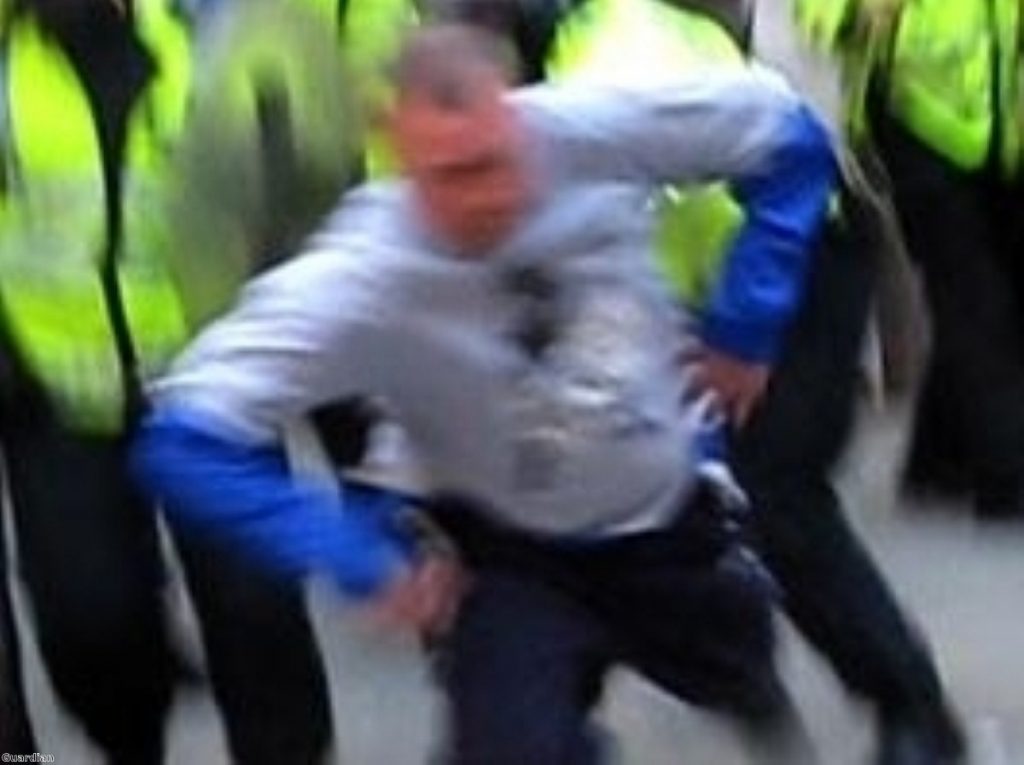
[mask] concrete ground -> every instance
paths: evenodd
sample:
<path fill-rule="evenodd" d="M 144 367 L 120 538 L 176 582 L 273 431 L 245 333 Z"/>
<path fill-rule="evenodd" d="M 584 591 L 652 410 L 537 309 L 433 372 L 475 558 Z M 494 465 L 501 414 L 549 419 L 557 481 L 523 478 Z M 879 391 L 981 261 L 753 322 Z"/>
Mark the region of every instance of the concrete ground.
<path fill-rule="evenodd" d="M 929 636 L 954 700 L 967 721 L 977 765 L 1024 765 L 1024 611 L 1019 603 L 1024 587 L 1024 527 L 983 529 L 938 508 L 936 512 L 909 512 L 893 507 L 892 482 L 903 430 L 901 418 L 869 416 L 843 471 L 842 487 L 854 517 L 901 597 Z M 331 678 L 340 762 L 344 765 L 424 765 L 439 732 L 439 704 L 423 662 L 413 642 L 375 631 L 328 592 L 315 590 L 310 597 Z M 676 704 L 625 671 L 613 677 L 602 713 L 621 742 L 625 765 L 741 765 L 746 761 L 727 731 L 710 719 Z M 845 696 L 826 668 L 786 626 L 781 657 L 786 674 L 823 754 L 823 765 L 853 765 L 867 762 L 872 741 L 869 724 L 855 702 Z M 170 765 L 220 765 L 227 762 L 214 709 L 204 694 L 195 692 L 180 699 L 172 721 Z M 56 708 L 33 650 L 28 650 L 29 688 L 42 749 L 64 765 L 91 765 L 98 761 L 77 729 Z M 184 640 L 192 641 L 187 617 L 182 618 Z"/>

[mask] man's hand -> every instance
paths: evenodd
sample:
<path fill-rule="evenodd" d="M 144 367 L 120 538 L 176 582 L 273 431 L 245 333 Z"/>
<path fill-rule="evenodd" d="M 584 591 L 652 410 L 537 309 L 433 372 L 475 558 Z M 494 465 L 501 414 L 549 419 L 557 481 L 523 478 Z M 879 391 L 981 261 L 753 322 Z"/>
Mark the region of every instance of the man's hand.
<path fill-rule="evenodd" d="M 462 596 L 466 588 L 466 577 L 460 566 L 452 559 L 434 555 L 428 558 L 400 575 L 398 579 L 391 583 L 371 606 L 371 613 L 375 622 L 387 628 L 413 631 L 428 637 L 435 636 L 447 630 L 454 620 Z"/>
<path fill-rule="evenodd" d="M 768 365 L 749 362 L 705 347 L 700 352 L 697 358 L 696 384 L 702 388 L 714 392 L 723 411 L 737 428 L 744 426 L 766 391 L 772 370 Z"/>

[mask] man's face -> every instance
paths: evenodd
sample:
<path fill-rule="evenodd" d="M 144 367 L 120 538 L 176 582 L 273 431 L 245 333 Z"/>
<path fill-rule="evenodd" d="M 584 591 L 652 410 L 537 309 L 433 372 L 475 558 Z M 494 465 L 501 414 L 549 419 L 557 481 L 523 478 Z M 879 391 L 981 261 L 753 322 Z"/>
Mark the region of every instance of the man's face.
<path fill-rule="evenodd" d="M 522 131 L 514 113 L 502 99 L 503 87 L 499 82 L 486 82 L 465 101 L 452 109 L 413 94 L 400 100 L 391 126 L 398 158 L 411 181 L 421 208 L 431 228 L 466 255 L 481 254 L 495 245 L 514 228 L 526 208 L 530 191 L 530 174 Z"/>

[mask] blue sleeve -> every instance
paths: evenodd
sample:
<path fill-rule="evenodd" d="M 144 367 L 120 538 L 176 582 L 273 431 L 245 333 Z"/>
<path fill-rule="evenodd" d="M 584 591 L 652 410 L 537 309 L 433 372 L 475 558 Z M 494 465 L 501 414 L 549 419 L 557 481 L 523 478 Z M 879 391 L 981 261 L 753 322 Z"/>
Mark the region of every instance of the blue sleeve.
<path fill-rule="evenodd" d="M 837 177 L 837 162 L 826 129 L 805 106 L 794 110 L 783 124 L 777 145 L 754 170 L 733 182 L 734 196 L 744 209 L 746 219 L 725 260 L 722 274 L 702 319 L 702 338 L 711 347 L 748 361 L 770 363 L 777 359 L 789 322 L 799 307 L 819 230 L 830 204 Z"/>
<path fill-rule="evenodd" d="M 410 552 L 395 528 L 394 517 L 403 501 L 386 493 L 364 490 L 345 492 L 344 507 L 334 495 L 292 479 L 281 447 L 249 444 L 229 434 L 224 427 L 197 414 L 172 410 L 158 410 L 143 426 L 133 452 L 134 467 L 145 488 L 157 495 L 170 522 L 187 533 L 199 534 L 234 551 L 272 573 L 291 580 L 313 573 L 328 573 L 349 595 L 371 596 L 395 574 Z"/>

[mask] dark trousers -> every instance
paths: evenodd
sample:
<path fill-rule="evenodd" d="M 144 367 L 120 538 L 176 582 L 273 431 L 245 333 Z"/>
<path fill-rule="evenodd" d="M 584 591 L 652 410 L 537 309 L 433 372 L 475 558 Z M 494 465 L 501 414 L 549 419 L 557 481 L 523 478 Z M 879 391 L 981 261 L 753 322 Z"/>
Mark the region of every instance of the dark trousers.
<path fill-rule="evenodd" d="M 28 718 L 23 686 L 18 639 L 8 583 L 7 551 L 2 512 L 0 514 L 0 753 L 31 754 L 37 751 Z"/>
<path fill-rule="evenodd" d="M 601 739 L 588 721 L 608 669 L 617 662 L 632 667 L 676 697 L 721 713 L 738 725 L 759 761 L 796 765 L 810 760 L 809 748 L 774 667 L 770 585 L 759 568 L 741 550 L 702 494 L 670 529 L 575 547 L 546 541 L 494 526 L 465 504 L 446 503 L 437 516 L 440 525 L 454 537 L 472 572 L 473 583 L 451 635 L 443 675 L 449 697 L 452 727 L 449 762 L 460 765 L 587 765 L 601 761 Z"/>
<path fill-rule="evenodd" d="M 829 661 L 846 686 L 871 700 L 885 719 L 930 715 L 943 703 L 939 680 L 927 647 L 903 615 L 877 567 L 844 518 L 830 475 L 849 435 L 854 414 L 859 352 L 870 298 L 872 274 L 872 229 L 853 212 L 847 226 L 831 225 L 825 234 L 807 289 L 805 301 L 774 374 L 768 394 L 749 424 L 737 436 L 733 451 L 736 471 L 755 507 L 754 524 L 760 551 L 783 590 L 783 605 L 797 628 Z"/>
<path fill-rule="evenodd" d="M 932 357 L 919 404 L 907 475 L 910 486 L 972 494 L 979 513 L 993 515 L 1024 515 L 1024 256 L 1024 186 L 1000 182 L 994 173 L 967 174 L 958 170 L 890 119 L 876 118 L 876 137 L 892 178 L 893 195 L 910 252 L 923 274 L 933 331 Z"/>
<path fill-rule="evenodd" d="M 126 444 L 119 439 L 86 437 L 68 432 L 51 417 L 39 416 L 10 429 L 5 438 L 17 539 L 23 576 L 30 598 L 41 652 L 56 693 L 114 764 L 137 765 L 162 762 L 165 724 L 176 677 L 163 600 L 163 577 L 154 509 L 137 494 L 126 473 Z M 176 541 L 202 631 L 214 692 L 225 720 L 233 760 L 240 763 L 321 763 L 330 741 L 330 716 L 326 684 L 301 592 L 270 583 L 228 559 L 183 540 Z"/>

